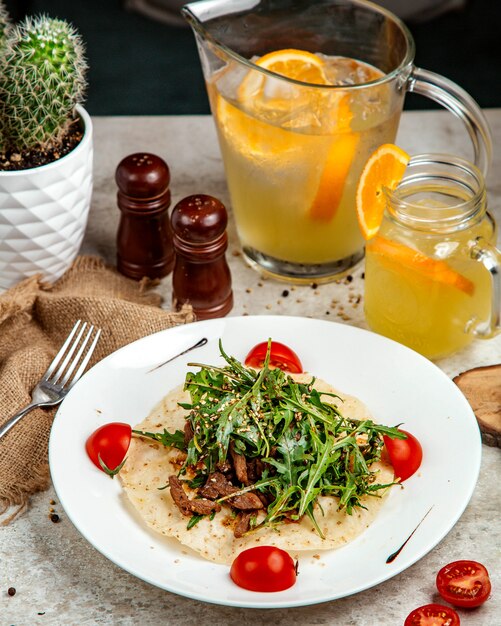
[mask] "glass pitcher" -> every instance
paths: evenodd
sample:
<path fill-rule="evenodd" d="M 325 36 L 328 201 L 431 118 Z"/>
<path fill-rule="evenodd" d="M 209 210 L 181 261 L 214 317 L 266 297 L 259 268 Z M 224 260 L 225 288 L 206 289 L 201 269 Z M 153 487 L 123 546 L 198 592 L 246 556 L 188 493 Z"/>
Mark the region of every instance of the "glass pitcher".
<path fill-rule="evenodd" d="M 479 107 L 466 92 L 446 78 L 413 66 L 414 44 L 407 27 L 389 11 L 362 0 L 207 0 L 186 5 L 182 12 L 194 30 L 219 139 L 236 226 L 246 260 L 262 272 L 290 281 L 304 282 L 330 280 L 349 270 L 363 257 L 364 243 L 356 219 L 355 192 L 360 173 L 370 154 L 381 144 L 394 141 L 406 91 L 421 93 L 444 105 L 464 122 L 472 141 L 476 165 L 485 173 L 492 157 L 489 127 Z M 304 69 L 297 79 L 280 76 L 281 63 Z"/>
<path fill-rule="evenodd" d="M 489 338 L 500 331 L 501 253 L 496 248 L 496 225 L 488 210 L 483 175 L 474 165 L 463 159 L 447 155 L 424 155 L 412 156 L 403 179 L 394 191 L 386 190 L 386 211 L 378 234 L 366 243 L 364 314 L 371 329 L 400 342 L 433 359 L 446 356 L 468 345 L 475 338 Z"/>

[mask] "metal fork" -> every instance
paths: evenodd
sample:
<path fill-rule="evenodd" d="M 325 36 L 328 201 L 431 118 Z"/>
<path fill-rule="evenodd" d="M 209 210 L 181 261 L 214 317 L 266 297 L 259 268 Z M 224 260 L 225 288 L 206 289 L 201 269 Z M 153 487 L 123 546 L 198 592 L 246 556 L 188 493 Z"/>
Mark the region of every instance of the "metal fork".
<path fill-rule="evenodd" d="M 29 404 L 6 422 L 0 429 L 0 439 L 4 436 L 9 430 L 29 412 L 36 407 L 46 407 L 58 405 L 62 401 L 69 391 L 82 375 L 90 360 L 102 332 L 91 324 L 84 338 L 83 336 L 88 324 L 78 320 L 59 351 L 49 366 L 47 370 L 32 392 L 32 400 Z M 92 337 L 92 342 L 88 345 Z"/>

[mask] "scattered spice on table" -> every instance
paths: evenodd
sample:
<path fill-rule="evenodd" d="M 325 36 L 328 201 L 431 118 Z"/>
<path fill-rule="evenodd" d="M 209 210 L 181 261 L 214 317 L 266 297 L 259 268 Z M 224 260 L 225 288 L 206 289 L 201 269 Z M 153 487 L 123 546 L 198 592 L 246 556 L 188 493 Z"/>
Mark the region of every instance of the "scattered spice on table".
<path fill-rule="evenodd" d="M 51 513 L 50 520 L 54 523 L 58 523 L 60 520 L 60 518 L 58 514 L 54 513 L 52 515 Z"/>
<path fill-rule="evenodd" d="M 288 297 L 289 293 L 289 292 L 286 288 L 285 290 L 283 290 L 281 295 L 283 296 L 281 297 Z"/>
<path fill-rule="evenodd" d="M 16 589 L 13 587 L 9 587 L 7 591 L 7 594 L 12 597 L 13 596 L 16 594 Z"/>
<path fill-rule="evenodd" d="M 318 288 L 318 284 L 314 282 L 314 283 L 311 284 L 311 288 L 314 290 L 316 290 Z"/>

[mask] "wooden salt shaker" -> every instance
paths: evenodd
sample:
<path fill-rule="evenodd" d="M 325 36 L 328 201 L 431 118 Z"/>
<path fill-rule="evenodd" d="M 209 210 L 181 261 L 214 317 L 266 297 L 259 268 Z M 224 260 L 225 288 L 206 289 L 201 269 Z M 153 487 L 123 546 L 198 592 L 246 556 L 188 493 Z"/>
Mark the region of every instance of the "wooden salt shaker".
<path fill-rule="evenodd" d="M 198 319 L 207 319 L 225 316 L 233 307 L 233 296 L 230 271 L 225 256 L 227 245 L 227 214 L 224 205 L 214 197 L 202 194 L 189 196 L 180 201 L 173 209 L 171 219 L 174 246 L 176 257 L 173 274 L 173 306 L 178 309 L 185 301 L 191 304 Z"/>
<path fill-rule="evenodd" d="M 174 253 L 168 209 L 171 201 L 169 186 L 170 180 L 170 171 L 164 160 L 154 154 L 144 153 L 136 153 L 125 157 L 119 164 L 116 170 L 115 179 L 119 189 L 117 196 L 118 207 L 122 213 L 117 234 L 117 268 L 123 274 L 133 279 L 165 277 L 172 270 L 174 263 Z"/>

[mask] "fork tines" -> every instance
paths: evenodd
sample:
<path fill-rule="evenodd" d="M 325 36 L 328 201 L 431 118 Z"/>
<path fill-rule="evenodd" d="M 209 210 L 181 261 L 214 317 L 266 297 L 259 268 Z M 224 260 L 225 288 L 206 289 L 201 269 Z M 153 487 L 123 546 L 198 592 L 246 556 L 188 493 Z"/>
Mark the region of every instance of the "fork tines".
<path fill-rule="evenodd" d="M 78 319 L 61 348 L 53 360 L 45 374 L 43 380 L 63 388 L 70 381 L 75 382 L 80 378 L 89 362 L 102 331 L 89 324 Z"/>

